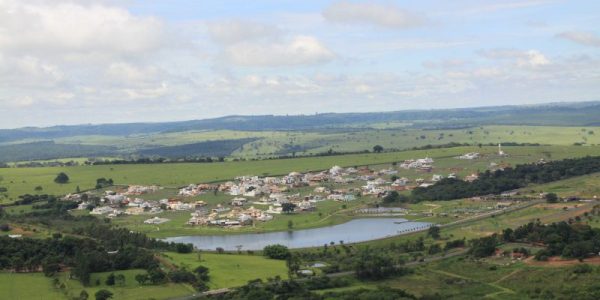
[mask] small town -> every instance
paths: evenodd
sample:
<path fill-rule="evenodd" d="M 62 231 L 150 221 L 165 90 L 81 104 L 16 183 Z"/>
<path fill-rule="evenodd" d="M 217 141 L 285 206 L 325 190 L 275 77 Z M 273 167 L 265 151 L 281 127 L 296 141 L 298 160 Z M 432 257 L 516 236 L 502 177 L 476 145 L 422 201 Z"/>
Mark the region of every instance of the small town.
<path fill-rule="evenodd" d="M 347 203 L 362 199 L 370 199 L 369 204 L 356 209 L 353 213 L 368 216 L 396 216 L 419 215 L 425 217 L 435 216 L 433 212 L 414 212 L 402 207 L 380 207 L 381 199 L 392 192 L 400 193 L 420 187 L 426 188 L 445 178 L 457 178 L 455 171 L 444 175 L 433 173 L 435 161 L 429 157 L 406 160 L 374 169 L 365 166 L 347 167 L 333 166 L 325 171 L 300 173 L 293 171 L 283 176 L 239 176 L 231 181 L 209 184 L 205 183 L 191 184 L 179 188 L 171 197 L 154 200 L 144 197 L 166 189 L 157 185 L 148 186 L 134 185 L 123 187 L 117 190 L 102 190 L 86 193 L 65 195 L 64 200 L 79 201 L 78 210 L 90 210 L 89 214 L 113 218 L 124 218 L 128 216 L 147 215 L 148 219 L 142 222 L 147 225 L 157 225 L 172 221 L 167 212 L 189 212 L 189 218 L 183 226 L 239 227 L 252 226 L 259 222 L 270 222 L 276 215 L 287 214 L 299 214 L 315 211 L 319 202 L 328 201 Z M 519 201 L 504 201 L 515 194 L 504 193 L 495 205 L 486 204 L 477 209 L 469 208 L 437 213 L 441 217 L 471 215 L 497 209 L 504 209 Z M 228 200 L 210 203 L 202 198 L 216 194 L 228 196 Z M 461 160 L 475 160 L 480 157 L 480 153 L 472 152 L 455 158 Z M 472 173 L 460 178 L 467 182 L 473 182 L 480 176 L 476 173 Z M 398 176 L 400 170 L 413 174 L 413 179 Z M 497 195 L 487 197 L 474 197 L 473 200 L 496 199 Z M 498 146 L 497 157 L 503 157 L 508 155 Z M 491 162 L 489 169 L 499 169 L 498 165 Z"/>

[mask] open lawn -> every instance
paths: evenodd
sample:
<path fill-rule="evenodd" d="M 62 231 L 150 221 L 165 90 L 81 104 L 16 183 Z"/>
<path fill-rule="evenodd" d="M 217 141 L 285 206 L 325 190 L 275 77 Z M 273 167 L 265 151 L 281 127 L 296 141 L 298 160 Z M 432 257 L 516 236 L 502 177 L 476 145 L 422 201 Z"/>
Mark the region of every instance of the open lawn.
<path fill-rule="evenodd" d="M 66 296 L 58 289 L 52 286 L 52 280 L 39 273 L 22 273 L 18 274 L 14 273 L 0 273 L 0 299 L 29 300 L 29 299 L 36 300 L 59 300 L 66 299 Z"/>
<path fill-rule="evenodd" d="M 98 290 L 103 289 L 111 291 L 114 295 L 114 299 L 144 300 L 151 299 L 167 299 L 173 297 L 181 296 L 193 293 L 194 291 L 191 287 L 181 284 L 170 284 L 155 286 L 140 286 L 134 281 L 133 276 L 139 272 L 143 272 L 143 270 L 130 270 L 126 271 L 116 271 L 115 274 L 124 274 L 126 277 L 126 284 L 122 286 L 106 286 L 103 282 L 96 287 L 94 279 L 99 278 L 104 279 L 109 273 L 95 274 L 92 277 L 92 285 L 88 287 L 83 287 L 80 282 L 68 278 L 68 273 L 62 273 L 56 276 L 58 283 L 55 287 L 53 283 L 53 278 L 46 277 L 40 273 L 0 273 L 0 299 L 21 300 L 37 299 L 44 300 L 58 300 L 71 299 L 74 297 L 78 297 L 82 290 L 86 291 L 90 297 L 89 299 L 93 299 L 94 295 Z"/>
<path fill-rule="evenodd" d="M 163 255 L 176 265 L 192 270 L 201 265 L 209 268 L 209 272 L 210 278 L 209 285 L 211 289 L 240 286 L 246 284 L 249 280 L 260 279 L 264 280 L 278 276 L 282 278 L 287 278 L 287 269 L 285 261 L 269 259 L 259 255 L 202 253 L 181 254 L 172 252 L 168 252 Z"/>
<path fill-rule="evenodd" d="M 67 273 L 60 273 L 60 284 L 65 284 L 65 293 L 70 297 L 78 296 L 82 290 L 86 290 L 91 299 L 98 290 L 105 289 L 111 291 L 114 295 L 114 299 L 129 299 L 133 300 L 152 299 L 168 299 L 174 297 L 187 295 L 195 292 L 191 286 L 184 284 L 172 284 L 172 283 L 161 285 L 148 285 L 140 286 L 133 278 L 137 273 L 144 272 L 143 270 L 129 270 L 125 271 L 116 271 L 112 273 L 116 274 L 124 274 L 127 278 L 124 286 L 106 286 L 103 281 L 109 273 L 105 273 L 93 274 L 91 284 L 91 286 L 87 287 L 82 286 L 80 282 L 76 280 L 69 279 Z M 95 279 L 100 279 L 100 285 L 96 285 Z"/>

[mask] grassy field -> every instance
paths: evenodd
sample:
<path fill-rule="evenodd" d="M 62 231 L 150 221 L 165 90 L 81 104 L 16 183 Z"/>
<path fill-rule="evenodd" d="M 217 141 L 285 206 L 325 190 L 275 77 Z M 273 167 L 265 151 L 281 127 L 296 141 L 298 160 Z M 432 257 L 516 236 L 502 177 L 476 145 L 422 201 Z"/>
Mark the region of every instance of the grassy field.
<path fill-rule="evenodd" d="M 60 291 L 53 287 L 51 280 L 40 273 L 28 274 L 0 273 L 0 299 L 29 300 L 27 299 L 52 300 L 66 299 L 65 295 Z"/>
<path fill-rule="evenodd" d="M 269 156 L 279 153 L 291 152 L 290 149 L 295 149 L 300 154 L 305 154 L 325 152 L 331 149 L 338 151 L 353 151 L 370 150 L 373 145 L 379 144 L 386 148 L 405 149 L 417 146 L 445 144 L 451 142 L 475 144 L 480 143 L 485 144 L 506 142 L 547 144 L 554 145 L 571 145 L 575 143 L 594 145 L 600 144 L 600 127 L 567 127 L 545 126 L 485 126 L 459 129 L 428 130 L 403 128 L 394 124 L 375 124 L 365 126 L 376 128 L 347 132 L 298 132 L 285 135 L 273 133 L 260 140 L 249 143 L 231 155 L 242 157 Z"/>
<path fill-rule="evenodd" d="M 478 126 L 469 128 L 429 130 L 406 128 L 409 124 L 398 122 L 386 122 L 388 123 L 356 124 L 332 130 L 288 131 L 245 131 L 225 130 L 170 132 L 147 134 L 136 134 L 124 136 L 94 135 L 76 136 L 54 139 L 54 143 L 106 146 L 115 146 L 124 154 L 131 153 L 141 149 L 145 149 L 227 139 L 257 138 L 260 139 L 246 144 L 232 153 L 233 157 L 253 158 L 258 157 L 270 157 L 294 152 L 303 155 L 325 152 L 331 149 L 337 151 L 355 151 L 370 150 L 374 145 L 379 144 L 386 148 L 403 149 L 427 145 L 437 145 L 453 142 L 475 144 L 480 143 L 484 144 L 506 142 L 547 144 L 552 145 L 570 145 L 577 143 L 592 145 L 600 145 L 600 127 L 521 126 Z M 9 144 L 39 141 L 34 139 L 8 142 Z"/>
<path fill-rule="evenodd" d="M 103 282 L 99 285 L 92 284 L 90 287 L 83 287 L 79 281 L 68 279 L 68 273 L 62 273 L 57 275 L 58 283 L 55 287 L 52 278 L 49 278 L 40 273 L 22 273 L 18 274 L 10 273 L 0 273 L 0 299 L 23 300 L 35 299 L 46 300 L 58 300 L 71 299 L 78 296 L 84 290 L 88 293 L 91 300 L 99 289 L 105 289 L 111 291 L 114 295 L 114 299 L 140 300 L 153 299 L 167 299 L 172 297 L 183 296 L 194 292 L 192 288 L 186 285 L 180 284 L 170 284 L 155 286 L 140 286 L 134 281 L 133 276 L 138 273 L 143 271 L 139 270 L 116 271 L 115 274 L 124 274 L 126 277 L 126 284 L 122 286 L 106 286 Z M 92 283 L 97 278 L 105 279 L 108 273 L 93 274 Z"/>
<path fill-rule="evenodd" d="M 320 153 L 332 150 L 341 152 L 371 150 L 373 145 L 380 144 L 385 148 L 404 149 L 428 145 L 437 145 L 453 142 L 475 144 L 482 144 L 507 142 L 526 143 L 535 143 L 553 145 L 572 145 L 576 143 L 591 145 L 600 145 L 599 127 L 564 127 L 542 126 L 484 126 L 461 129 L 431 130 L 397 128 L 393 126 L 386 129 L 369 129 L 369 125 L 365 123 L 366 128 L 355 131 L 346 132 L 312 131 L 279 132 L 275 131 L 258 131 L 260 132 L 223 130 L 217 131 L 197 131 L 170 133 L 163 133 L 152 135 L 136 135 L 123 137 L 109 136 L 91 136 L 73 137 L 57 140 L 58 143 L 78 143 L 89 145 L 109 146 L 118 145 L 126 151 L 162 146 L 169 146 L 213 140 L 247 138 L 259 138 L 259 140 L 246 144 L 232 153 L 233 157 L 249 158 L 262 157 L 270 157 L 295 152 L 300 155 Z M 374 124 L 373 128 L 385 128 L 380 124 Z"/>
<path fill-rule="evenodd" d="M 209 272 L 210 278 L 209 285 L 211 289 L 240 286 L 245 284 L 250 280 L 259 278 L 264 280 L 278 276 L 282 278 L 287 278 L 287 268 L 284 260 L 278 260 L 268 259 L 262 256 L 256 255 L 220 254 L 210 253 L 200 253 L 200 261 L 197 253 L 187 254 L 181 254 L 172 252 L 164 253 L 165 257 L 177 266 L 186 268 L 192 270 L 201 265 L 209 268 Z"/>
<path fill-rule="evenodd" d="M 102 177 L 111 178 L 118 184 L 154 184 L 173 187 L 185 185 L 191 183 L 222 181 L 243 175 L 271 175 L 286 174 L 292 171 L 306 171 L 327 169 L 334 165 L 346 166 L 373 165 L 429 156 L 437 160 L 436 166 L 440 172 L 454 171 L 460 174 L 479 169 L 484 171 L 492 160 L 499 163 L 516 164 L 536 161 L 541 158 L 550 159 L 558 159 L 598 154 L 598 147 L 556 146 L 542 146 L 538 147 L 505 147 L 505 151 L 512 155 L 506 158 L 493 157 L 496 147 L 462 147 L 373 154 L 364 154 L 273 160 L 231 162 L 198 164 L 192 163 L 127 165 L 112 165 L 34 168 L 0 168 L 0 175 L 3 179 L 0 184 L 9 190 L 0 201 L 7 202 L 15 200 L 17 196 L 27 193 L 33 194 L 37 193 L 62 194 L 74 192 L 77 186 L 82 190 L 93 188 L 96 179 Z M 486 158 L 474 161 L 455 160 L 451 157 L 471 151 L 478 151 L 489 156 Z M 67 173 L 71 180 L 66 184 L 57 184 L 52 181 L 60 171 Z M 41 186 L 43 191 L 34 191 L 35 186 Z"/>
<path fill-rule="evenodd" d="M 545 184 L 537 185 L 522 189 L 525 192 L 529 192 L 532 190 L 537 191 L 552 192 L 562 197 L 576 196 L 582 198 L 588 198 L 600 197 L 600 173 L 596 173 L 594 174 L 586 175 L 558 181 Z"/>
<path fill-rule="evenodd" d="M 382 284 L 404 289 L 417 295 L 434 294 L 440 294 L 445 299 L 480 299 L 484 298 L 491 299 L 549 299 L 550 295 L 568 297 L 573 294 L 569 289 L 577 289 L 581 291 L 593 287 L 596 282 L 598 267 L 594 268 L 593 272 L 586 274 L 573 274 L 573 267 L 551 268 L 531 266 L 521 262 L 505 264 L 492 258 L 481 261 L 475 261 L 459 258 L 452 258 L 418 268 L 413 275 L 387 281 Z M 560 281 L 561 284 L 552 284 Z"/>

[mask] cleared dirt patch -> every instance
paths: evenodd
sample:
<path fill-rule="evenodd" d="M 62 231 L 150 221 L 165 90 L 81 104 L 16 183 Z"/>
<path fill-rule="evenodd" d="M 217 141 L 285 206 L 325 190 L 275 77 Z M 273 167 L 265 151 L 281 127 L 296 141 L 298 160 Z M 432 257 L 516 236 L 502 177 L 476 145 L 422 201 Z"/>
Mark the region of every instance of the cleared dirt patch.
<path fill-rule="evenodd" d="M 531 265 L 538 266 L 559 267 L 570 266 L 585 263 L 587 264 L 600 265 L 600 256 L 594 256 L 596 257 L 586 258 L 581 262 L 576 259 L 563 259 L 559 257 L 550 257 L 548 261 L 537 261 L 531 257 L 525 260 L 525 263 Z"/>

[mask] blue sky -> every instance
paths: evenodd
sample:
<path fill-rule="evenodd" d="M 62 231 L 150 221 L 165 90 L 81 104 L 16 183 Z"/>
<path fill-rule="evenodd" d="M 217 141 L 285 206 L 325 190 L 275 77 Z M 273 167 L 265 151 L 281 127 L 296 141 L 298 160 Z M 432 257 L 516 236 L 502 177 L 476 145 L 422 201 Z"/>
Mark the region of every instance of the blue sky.
<path fill-rule="evenodd" d="M 0 115 L 0 128 L 90 123 L 149 122 L 194 119 L 236 114 L 310 114 L 318 112 L 386 111 L 406 109 L 424 109 L 572 101 L 600 100 L 600 2 L 535 0 L 510 1 L 295 1 L 93 0 L 0 0 Z"/>

